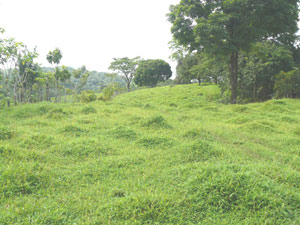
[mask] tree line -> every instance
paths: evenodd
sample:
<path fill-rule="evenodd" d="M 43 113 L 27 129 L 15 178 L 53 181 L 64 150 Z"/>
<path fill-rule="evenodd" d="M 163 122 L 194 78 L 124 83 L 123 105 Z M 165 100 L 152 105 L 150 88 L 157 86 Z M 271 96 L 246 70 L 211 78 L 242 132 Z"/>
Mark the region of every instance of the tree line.
<path fill-rule="evenodd" d="M 98 98 L 95 92 L 102 92 L 101 100 L 107 100 L 117 93 L 122 92 L 123 87 L 129 92 L 133 86 L 148 86 L 155 87 L 158 82 L 162 82 L 168 79 L 173 75 L 169 64 L 162 60 L 145 60 L 138 57 L 131 59 L 127 57 L 114 59 L 109 68 L 113 73 L 99 73 L 95 71 L 88 71 L 85 65 L 77 69 L 60 65 L 61 60 L 63 56 L 61 50 L 57 48 L 47 54 L 46 60 L 55 67 L 49 68 L 43 67 L 36 62 L 38 55 L 36 49 L 30 50 L 24 43 L 15 41 L 15 38 L 0 38 L 0 101 L 8 106 L 26 103 L 31 103 L 45 101 L 52 101 L 56 102 L 67 101 L 67 97 L 73 101 L 80 101 L 87 102 L 97 100 Z M 4 30 L 0 29 L 2 35 Z"/>

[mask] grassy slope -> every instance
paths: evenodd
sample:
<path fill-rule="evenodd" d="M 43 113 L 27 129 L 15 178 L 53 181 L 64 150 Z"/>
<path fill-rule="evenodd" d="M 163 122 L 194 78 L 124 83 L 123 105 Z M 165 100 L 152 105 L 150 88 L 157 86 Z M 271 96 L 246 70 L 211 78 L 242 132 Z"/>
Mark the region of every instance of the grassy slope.
<path fill-rule="evenodd" d="M 264 103 L 234 106 L 217 104 L 218 90 L 215 86 L 198 87 L 197 85 L 188 85 L 142 90 L 118 96 L 110 103 L 97 102 L 90 104 L 47 104 L 25 105 L 0 112 L 0 224 L 273 224 L 300 224 L 300 100 L 274 100 Z"/>

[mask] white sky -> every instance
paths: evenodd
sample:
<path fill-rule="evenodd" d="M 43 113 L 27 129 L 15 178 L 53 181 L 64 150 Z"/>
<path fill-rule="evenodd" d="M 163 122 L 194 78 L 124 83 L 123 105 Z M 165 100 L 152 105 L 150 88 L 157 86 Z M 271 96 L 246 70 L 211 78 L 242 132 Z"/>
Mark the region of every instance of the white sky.
<path fill-rule="evenodd" d="M 37 45 L 37 50 L 40 55 L 38 62 L 45 66 L 51 66 L 46 60 L 47 53 L 57 47 L 61 49 L 63 56 L 61 64 L 77 68 L 85 64 L 89 70 L 107 71 L 112 58 L 141 56 L 146 59 L 164 59 L 172 65 L 173 73 L 175 73 L 175 63 L 169 60 L 170 51 L 168 44 L 172 37 L 170 31 L 171 24 L 167 20 L 166 14 L 169 12 L 169 5 L 176 4 L 181 0 L 0 0 L 0 26 L 6 30 L 6 36 L 13 37 L 18 41 L 25 43 L 30 49 Z"/>

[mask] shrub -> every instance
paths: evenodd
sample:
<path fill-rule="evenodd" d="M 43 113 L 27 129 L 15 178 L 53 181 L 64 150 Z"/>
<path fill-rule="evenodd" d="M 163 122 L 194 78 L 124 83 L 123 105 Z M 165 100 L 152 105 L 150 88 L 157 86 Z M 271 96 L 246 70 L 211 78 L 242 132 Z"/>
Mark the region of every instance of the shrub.
<path fill-rule="evenodd" d="M 107 101 L 112 99 L 112 98 L 118 90 L 119 92 L 120 90 L 120 86 L 117 84 L 111 84 L 109 85 L 103 89 L 102 94 L 102 99 L 99 100 L 102 100 Z"/>
<path fill-rule="evenodd" d="M 88 103 L 94 101 L 98 100 L 97 99 L 97 97 L 94 91 L 88 90 L 86 91 L 81 92 L 81 93 L 78 97 L 80 101 L 80 102 L 84 103 Z"/>

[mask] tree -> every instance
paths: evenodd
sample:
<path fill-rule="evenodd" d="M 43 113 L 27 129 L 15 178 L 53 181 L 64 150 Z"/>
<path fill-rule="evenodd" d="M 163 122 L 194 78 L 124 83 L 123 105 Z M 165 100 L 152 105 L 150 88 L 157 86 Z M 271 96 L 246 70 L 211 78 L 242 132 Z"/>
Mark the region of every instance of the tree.
<path fill-rule="evenodd" d="M 276 79 L 274 87 L 275 95 L 276 98 L 284 98 L 282 97 L 291 98 L 295 98 L 300 96 L 300 73 L 299 68 L 298 70 L 294 70 L 287 72 L 283 72 L 283 71 L 276 75 Z"/>
<path fill-rule="evenodd" d="M 126 83 L 128 92 L 130 91 L 130 87 L 136 71 L 140 57 L 136 57 L 131 59 L 127 57 L 123 57 L 125 58 L 114 58 L 113 61 L 110 66 L 109 69 L 119 74 L 123 78 Z"/>
<path fill-rule="evenodd" d="M 171 77 L 172 73 L 170 65 L 166 62 L 162 60 L 158 59 L 156 60 L 144 60 L 140 62 L 136 71 L 136 77 L 135 75 L 134 81 L 137 85 L 142 86 L 149 86 L 154 87 L 156 86 L 158 82 L 165 81 Z"/>
<path fill-rule="evenodd" d="M 90 72 L 88 71 L 87 70 L 85 66 L 82 66 L 82 67 L 78 69 L 73 71 L 72 73 L 74 78 L 78 80 L 77 81 L 75 84 L 75 93 L 77 93 L 78 94 L 81 88 L 82 88 L 86 85 L 89 75 L 90 77 Z"/>
<path fill-rule="evenodd" d="M 71 74 L 67 68 L 68 67 L 62 66 L 61 68 L 57 67 L 56 68 L 54 74 L 54 75 L 56 82 L 57 95 L 56 96 L 56 103 L 58 100 L 58 98 L 60 94 L 59 94 L 60 92 L 59 91 L 61 88 L 64 89 L 64 87 L 60 86 L 60 82 L 63 82 L 69 79 L 70 79 L 71 75 Z M 66 93 L 66 90 L 65 91 Z"/>
<path fill-rule="evenodd" d="M 283 45 L 269 41 L 264 41 L 253 44 L 250 52 L 246 53 L 241 53 L 239 63 L 240 71 L 240 75 L 238 83 L 239 89 L 238 94 L 239 98 L 245 102 L 254 101 L 258 101 L 267 100 L 273 97 L 274 91 L 275 75 L 282 71 L 287 72 L 293 70 L 295 65 L 293 57 L 293 53 L 288 46 Z"/>
<path fill-rule="evenodd" d="M 48 53 L 46 59 L 47 57 L 47 61 L 51 64 L 55 64 L 58 65 L 60 62 L 62 58 L 62 54 L 60 50 L 57 47 L 56 49 L 52 51 L 48 51 L 50 52 Z"/>
<path fill-rule="evenodd" d="M 56 103 L 58 101 L 59 91 L 59 83 L 61 75 L 60 73 L 60 69 L 57 67 L 60 62 L 62 58 L 62 54 L 60 50 L 57 47 L 55 50 L 51 51 L 47 54 L 47 61 L 51 64 L 56 64 L 56 69 L 54 73 L 54 76 L 56 80 L 56 94 L 55 99 Z"/>
<path fill-rule="evenodd" d="M 270 39 L 281 43 L 285 42 L 292 43 L 295 41 L 295 34 L 298 30 L 297 26 L 298 14 L 298 0 L 222 0 L 224 1 L 216 0 L 181 0 L 179 4 L 170 6 L 169 20 L 172 24 L 172 30 L 173 36 L 181 45 L 185 46 L 191 50 L 205 51 L 213 55 L 223 55 L 228 57 L 230 77 L 231 95 L 231 103 L 235 104 L 237 99 L 238 77 L 238 67 L 239 55 L 242 50 L 248 51 L 252 43 L 263 40 Z"/>

